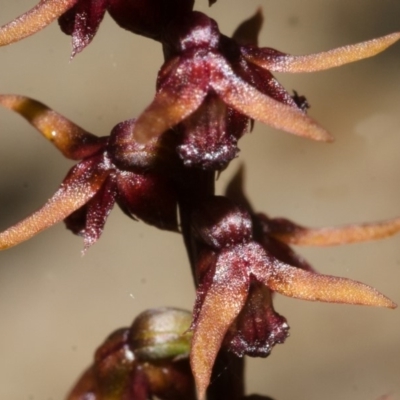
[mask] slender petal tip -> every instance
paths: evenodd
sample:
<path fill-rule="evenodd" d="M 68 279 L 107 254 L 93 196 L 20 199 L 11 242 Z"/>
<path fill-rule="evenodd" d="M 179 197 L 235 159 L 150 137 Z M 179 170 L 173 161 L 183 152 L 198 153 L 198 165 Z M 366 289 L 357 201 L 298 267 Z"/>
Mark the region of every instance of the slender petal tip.
<path fill-rule="evenodd" d="M 270 49 L 249 49 L 244 51 L 244 56 L 251 62 L 262 67 L 268 69 L 272 72 L 282 72 L 295 73 L 316 72 L 340 66 L 374 56 L 388 48 L 400 39 L 400 32 L 396 32 L 388 35 L 352 45 L 348 45 L 324 52 L 301 56 L 295 56 L 277 52 Z"/>
<path fill-rule="evenodd" d="M 374 288 L 354 280 L 309 272 L 281 263 L 281 264 L 267 280 L 266 284 L 273 290 L 286 296 L 305 300 L 358 305 L 363 305 L 389 308 L 393 309 L 397 307 L 395 303 Z"/>
<path fill-rule="evenodd" d="M 0 250 L 5 250 L 21 243 L 31 238 L 42 231 L 59 222 L 60 222 L 73 212 L 81 207 L 85 204 L 94 196 L 101 186 L 107 175 L 106 171 L 95 170 L 91 172 L 84 168 L 84 164 L 73 167 L 60 187 L 54 195 L 47 202 L 43 207 L 25 219 L 5 231 L 0 233 Z"/>
<path fill-rule="evenodd" d="M 4 46 L 21 40 L 41 30 L 58 18 L 75 4 L 78 0 L 43 0 L 30 10 L 23 14 L 4 26 L 0 27 L 0 46 Z"/>
<path fill-rule="evenodd" d="M 400 230 L 400 218 L 396 218 L 389 220 L 374 223 L 358 224 L 354 224 L 336 227 L 314 228 L 308 228 L 297 225 L 285 219 L 278 219 L 272 220 L 274 230 L 271 234 L 278 239 L 288 244 L 312 246 L 329 246 L 365 242 L 365 241 L 382 239 L 397 234 Z"/>
<path fill-rule="evenodd" d="M 232 254 L 228 251 L 219 261 L 213 283 L 209 289 L 200 310 L 198 317 L 192 324 L 194 330 L 190 358 L 191 366 L 195 380 L 199 400 L 203 400 L 209 383 L 213 366 L 227 330 L 244 306 L 248 293 L 248 284 L 247 280 L 242 273 L 236 275 L 224 267 L 226 261 L 232 258 Z"/>
<path fill-rule="evenodd" d="M 98 150 L 102 142 L 98 137 L 89 133 L 60 114 L 51 109 L 42 103 L 33 99 L 24 96 L 16 95 L 0 95 L 0 105 L 17 113 L 27 120 L 33 126 L 48 140 L 54 144 L 63 154 L 67 158 L 78 160 Z"/>

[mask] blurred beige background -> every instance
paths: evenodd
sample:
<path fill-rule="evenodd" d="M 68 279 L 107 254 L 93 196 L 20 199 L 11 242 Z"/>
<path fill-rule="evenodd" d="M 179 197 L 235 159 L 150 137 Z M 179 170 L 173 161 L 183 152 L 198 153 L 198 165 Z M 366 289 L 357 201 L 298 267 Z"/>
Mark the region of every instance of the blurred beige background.
<path fill-rule="evenodd" d="M 18 247 L 0 254 L 0 400 L 61 400 L 82 370 L 91 362 L 93 351 L 112 330 L 130 324 L 134 316 L 146 308 L 165 305 L 191 309 L 194 293 L 183 245 L 178 235 L 160 232 L 129 220 L 116 208 L 110 216 L 102 239 L 82 259 L 80 238 L 74 237 L 60 224 Z M 311 104 L 310 114 L 335 135 L 336 142 L 330 145 L 310 142 L 257 124 L 254 132 L 242 139 L 240 156 L 218 180 L 220 193 L 242 161 L 246 163 L 247 191 L 256 209 L 272 216 L 285 216 L 305 225 L 318 226 L 385 219 L 400 215 L 400 44 L 378 57 L 327 72 L 279 77 L 289 90 L 295 89 L 306 96 Z M 291 336 L 284 345 L 276 347 L 268 359 L 250 360 L 248 370 L 248 391 L 267 394 L 279 400 L 374 400 L 387 393 L 400 400 L 400 311 L 304 302 L 276 296 L 276 309 L 290 321 Z M 93 133 L 104 136 L 118 122 L 138 115 L 153 96 L 156 73 L 162 62 L 160 45 L 120 30 L 107 16 L 92 44 L 73 61 L 69 61 L 70 41 L 55 24 L 35 36 L 13 46 L 0 49 L 0 92 L 24 94 L 43 101 Z M 266 20 L 259 44 L 295 54 L 316 52 L 400 30 L 400 2 L 396 0 L 221 0 L 209 10 L 205 0 L 198 0 L 197 7 L 219 20 L 222 33 L 231 34 L 239 22 L 251 15 L 261 4 Z M 42 205 L 55 191 L 70 165 L 23 120 L 10 112 L 0 109 L 0 230 L 5 229 Z M 298 249 L 319 271 L 370 283 L 400 304 L 400 240 L 399 236 L 380 242 L 323 249 Z M 36 4 L 33 0 L 0 0 L 0 25 Z"/>

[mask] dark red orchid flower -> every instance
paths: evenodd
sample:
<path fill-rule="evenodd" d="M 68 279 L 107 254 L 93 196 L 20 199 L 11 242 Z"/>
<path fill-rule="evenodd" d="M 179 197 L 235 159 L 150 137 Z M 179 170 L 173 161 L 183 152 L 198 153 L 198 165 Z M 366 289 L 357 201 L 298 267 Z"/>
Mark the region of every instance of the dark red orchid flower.
<path fill-rule="evenodd" d="M 159 308 L 146 311 L 139 315 L 134 321 L 131 327 L 118 329 L 107 338 L 103 345 L 97 349 L 93 365 L 82 375 L 69 395 L 66 400 L 146 400 L 156 398 L 162 400 L 195 400 L 196 396 L 193 378 L 188 360 L 191 335 L 187 331 L 190 324 L 191 316 L 189 312 L 177 309 L 167 308 Z"/>
<path fill-rule="evenodd" d="M 260 48 L 256 46 L 258 32 L 262 24 L 262 17 L 260 12 L 240 26 L 231 39 L 221 34 L 215 21 L 200 12 L 193 12 L 180 23 L 170 26 L 162 41 L 167 61 L 160 70 L 155 99 L 138 118 L 131 136 L 142 143 L 162 135 L 166 130 L 175 127 L 182 137 L 178 152 L 185 165 L 217 170 L 223 169 L 238 152 L 237 142 L 247 129 L 249 120 L 256 120 L 299 136 L 322 141 L 332 141 L 330 134 L 304 113 L 307 107 L 304 97 L 290 95 L 273 76 L 270 72 L 305 72 L 322 70 L 371 56 L 383 50 L 400 38 L 399 32 L 366 42 L 308 56 L 291 56 L 269 48 Z"/>
<path fill-rule="evenodd" d="M 72 36 L 72 56 L 82 51 L 91 41 L 95 35 L 104 16 L 107 11 L 119 26 L 132 32 L 158 40 L 162 37 L 164 28 L 174 20 L 178 20 L 191 11 L 195 0 L 69 0 L 42 0 L 36 6 L 13 21 L 0 28 L 0 46 L 18 41 L 39 31 L 58 18 L 62 31 Z"/>
<path fill-rule="evenodd" d="M 119 124 L 114 128 L 109 137 L 97 137 L 89 133 L 41 103 L 23 96 L 11 95 L 0 95 L 0 105 L 15 111 L 25 118 L 62 152 L 65 157 L 75 160 L 81 160 L 69 172 L 54 196 L 39 210 L 26 219 L 13 226 L 0 234 L 0 249 L 6 249 L 30 238 L 36 234 L 60 221 L 65 220 L 68 228 L 83 237 L 85 250 L 100 237 L 109 213 L 116 202 L 127 215 L 141 219 L 147 223 L 162 229 L 177 231 L 176 198 L 168 180 L 156 165 L 159 158 L 156 145 L 144 147 L 131 142 L 129 147 L 121 146 L 126 132 L 131 130 L 135 120 L 127 121 Z M 130 160 L 131 169 L 126 169 L 121 165 L 126 158 Z M 131 168 L 135 161 L 138 167 Z"/>
<path fill-rule="evenodd" d="M 194 319 L 192 324 L 193 336 L 191 355 L 191 363 L 200 399 L 204 398 L 218 350 L 223 347 L 240 356 L 246 355 L 266 357 L 275 344 L 284 342 L 288 334 L 288 325 L 285 318 L 275 312 L 272 302 L 272 292 L 277 292 L 286 296 L 305 300 L 365 305 L 395 308 L 396 304 L 373 288 L 359 282 L 348 279 L 319 274 L 313 271 L 297 257 L 286 244 L 288 240 L 281 241 L 281 229 L 273 230 L 267 228 L 268 221 L 264 216 L 257 214 L 252 215 L 243 208 L 224 197 L 213 197 L 203 203 L 193 215 L 192 224 L 194 233 L 201 246 L 196 266 L 199 285 L 194 310 Z M 400 230 L 400 218 L 388 222 L 358 226 L 358 232 L 364 232 L 354 237 L 355 226 L 342 228 L 328 229 L 326 235 L 326 241 L 329 245 L 329 232 L 342 232 L 341 243 L 371 239 L 387 236 Z M 313 230 L 302 228 L 309 232 Z"/>

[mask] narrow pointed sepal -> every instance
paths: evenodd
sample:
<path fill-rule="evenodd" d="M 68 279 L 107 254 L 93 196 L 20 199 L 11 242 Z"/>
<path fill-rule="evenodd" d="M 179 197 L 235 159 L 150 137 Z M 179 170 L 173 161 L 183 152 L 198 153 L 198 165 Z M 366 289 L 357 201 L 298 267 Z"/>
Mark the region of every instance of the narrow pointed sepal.
<path fill-rule="evenodd" d="M 301 56 L 288 55 L 271 49 L 246 48 L 242 50 L 242 54 L 248 61 L 272 72 L 286 72 L 293 73 L 316 72 L 332 68 L 374 56 L 388 48 L 400 39 L 400 32 L 396 32 L 385 36 L 356 44 L 345 46 L 324 52 Z"/>
<path fill-rule="evenodd" d="M 86 131 L 66 118 L 40 102 L 24 96 L 16 95 L 0 95 L 0 105 L 13 111 L 19 114 L 23 117 L 41 133 L 44 137 L 55 145 L 62 153 L 66 157 L 75 160 L 79 160 L 92 154 L 99 149 L 103 144 L 102 140 Z"/>
<path fill-rule="evenodd" d="M 63 32 L 72 36 L 72 50 L 71 59 L 78 53 L 82 51 L 93 39 L 105 14 L 109 1 L 110 0 L 97 0 L 95 1 L 80 1 L 71 9 L 59 18 L 59 25 Z"/>
<path fill-rule="evenodd" d="M 254 211 L 248 199 L 244 190 L 245 175 L 245 168 L 244 164 L 241 164 L 231 180 L 230 181 L 225 190 L 225 195 L 231 200 L 247 209 L 250 214 L 254 214 Z"/>
<path fill-rule="evenodd" d="M 84 242 L 84 249 L 81 251 L 84 256 L 89 248 L 98 241 L 103 231 L 107 219 L 115 203 L 116 193 L 116 188 L 112 176 L 109 176 L 104 182 L 94 197 L 89 200 L 86 204 L 64 220 L 66 227 L 76 234 L 82 237 Z"/>
<path fill-rule="evenodd" d="M 320 126 L 303 112 L 297 108 L 286 105 L 262 93 L 246 82 L 234 74 L 232 70 L 225 60 L 221 57 L 216 55 L 214 61 L 215 63 L 214 76 L 212 80 L 212 86 L 215 91 L 222 99 L 227 104 L 239 112 L 249 117 L 281 130 L 310 139 L 328 142 L 333 140 L 329 132 Z"/>
<path fill-rule="evenodd" d="M 25 219 L 0 234 L 0 250 L 4 250 L 19 244 L 64 219 L 73 212 L 81 207 L 91 199 L 100 188 L 107 176 L 108 172 L 97 168 L 90 169 L 90 165 L 84 161 L 72 168 L 60 187 L 54 195 L 43 207 Z"/>
<path fill-rule="evenodd" d="M 375 289 L 358 281 L 310 272 L 281 263 L 279 263 L 273 269 L 271 274 L 264 283 L 271 289 L 286 296 L 305 300 L 358 305 L 364 305 L 391 308 L 398 307 L 395 303 Z"/>
<path fill-rule="evenodd" d="M 78 0 L 41 0 L 37 5 L 27 12 L 23 14 L 4 26 L 0 27 L 0 46 L 4 46 L 23 39 L 41 30 L 47 26 L 76 4 Z"/>
<path fill-rule="evenodd" d="M 241 277 L 239 273 L 233 273 L 228 266 L 224 267 L 224 262 L 216 266 L 216 272 L 214 276 L 214 280 L 208 290 L 203 302 L 199 313 L 193 324 L 194 328 L 190 358 L 192 370 L 195 380 L 199 400 L 204 400 L 206 390 L 210 382 L 211 373 L 216 358 L 226 333 L 228 329 L 244 306 L 248 293 L 248 282 L 243 272 Z"/>
<path fill-rule="evenodd" d="M 388 220 L 374 223 L 354 224 L 336 227 L 312 228 L 303 227 L 285 219 L 271 219 L 268 223 L 272 236 L 287 244 L 311 246 L 329 246 L 356 243 L 372 240 L 382 239 L 397 234 L 400 230 L 400 218 Z"/>
<path fill-rule="evenodd" d="M 180 60 L 174 59 L 164 67 L 164 73 L 169 75 L 161 85 L 153 101 L 137 119 L 133 131 L 133 137 L 140 143 L 146 143 L 152 139 L 156 138 L 169 129 L 172 128 L 194 112 L 202 103 L 207 93 L 206 87 L 207 83 L 202 73 L 199 73 L 200 68 L 190 60 L 181 62 Z"/>
<path fill-rule="evenodd" d="M 264 19 L 262 9 L 258 8 L 255 14 L 251 17 L 240 24 L 232 36 L 232 38 L 242 45 L 258 45 L 258 37 L 262 27 Z"/>

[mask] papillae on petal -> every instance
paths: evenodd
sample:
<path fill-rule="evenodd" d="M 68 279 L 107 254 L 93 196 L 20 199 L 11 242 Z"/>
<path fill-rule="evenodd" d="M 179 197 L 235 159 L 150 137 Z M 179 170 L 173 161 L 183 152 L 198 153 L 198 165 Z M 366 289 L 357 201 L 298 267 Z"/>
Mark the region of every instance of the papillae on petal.
<path fill-rule="evenodd" d="M 252 281 L 248 297 L 245 305 L 238 316 L 230 327 L 228 332 L 224 340 L 224 346 L 229 346 L 228 349 L 239 357 L 246 355 L 253 357 L 267 357 L 275 345 L 279 343 L 283 343 L 288 336 L 289 327 L 285 318 L 278 314 L 273 307 L 271 290 L 259 282 Z"/>
<path fill-rule="evenodd" d="M 282 53 L 272 49 L 242 48 L 242 55 L 250 62 L 273 72 L 281 72 L 300 73 L 321 71 L 371 57 L 383 51 L 400 39 L 400 32 L 396 32 L 385 36 L 356 44 L 345 46 L 324 52 L 301 56 L 296 56 Z"/>
<path fill-rule="evenodd" d="M 92 246 L 99 239 L 104 229 L 107 218 L 113 207 L 115 202 L 116 192 L 115 184 L 110 176 L 105 181 L 102 186 L 93 198 L 84 206 L 86 214 L 85 217 L 85 228 L 78 234 L 84 238 L 84 247 L 82 254 L 84 255 L 91 245 Z"/>
<path fill-rule="evenodd" d="M 64 33 L 72 36 L 72 50 L 71 59 L 78 53 L 82 51 L 92 40 L 95 35 L 104 16 L 109 2 L 109 0 L 98 0 L 94 1 L 80 1 L 72 8 L 62 15 L 59 19 L 59 24 Z"/>
<path fill-rule="evenodd" d="M 65 157 L 76 160 L 81 159 L 92 154 L 102 146 L 102 141 L 97 137 L 89 133 L 63 116 L 48 107 L 40 102 L 24 96 L 16 95 L 0 95 L 0 105 L 18 113 L 23 117 L 41 133 L 46 139 L 50 141 L 62 152 Z"/>
<path fill-rule="evenodd" d="M 77 2 L 79 0 L 41 0 L 37 5 L 27 12 L 18 17 L 9 23 L 0 27 L 0 46 L 7 45 L 25 38 L 41 30 L 58 18 L 69 9 L 73 7 Z"/>
<path fill-rule="evenodd" d="M 271 235 L 284 243 L 296 245 L 317 246 L 326 246 L 355 243 L 373 240 L 382 239 L 397 234 L 400 230 L 400 218 L 397 218 L 374 223 L 354 224 L 336 227 L 312 228 L 303 227 L 285 219 L 271 219 L 268 223 Z"/>
<path fill-rule="evenodd" d="M 187 62 L 174 59 L 166 67 L 168 70 L 167 77 L 157 92 L 153 101 L 137 119 L 134 127 L 133 134 L 134 139 L 141 143 L 145 143 L 153 138 L 158 137 L 164 132 L 173 127 L 179 123 L 195 111 L 202 103 L 207 93 L 206 87 L 207 83 L 201 67 L 195 68 L 191 60 Z"/>
<path fill-rule="evenodd" d="M 211 86 L 224 102 L 236 110 L 251 118 L 259 121 L 278 129 L 280 129 L 299 136 L 320 141 L 333 141 L 332 136 L 312 119 L 297 108 L 283 104 L 260 92 L 237 76 L 222 57 L 215 55 L 214 60 L 215 65 L 213 78 L 211 80 Z"/>
<path fill-rule="evenodd" d="M 72 168 L 60 187 L 56 192 L 52 198 L 50 198 L 44 206 L 30 216 L 0 234 L 0 250 L 5 250 L 33 237 L 33 236 L 51 226 L 61 221 L 73 212 L 81 207 L 93 197 L 102 185 L 108 174 L 107 170 L 100 170 L 96 168 L 89 169 L 84 161 Z"/>
<path fill-rule="evenodd" d="M 203 400 L 209 383 L 213 365 L 220 348 L 225 335 L 229 327 L 244 306 L 248 293 L 249 281 L 245 278 L 243 270 L 241 277 L 239 273 L 235 274 L 230 270 L 230 266 L 217 265 L 217 267 L 212 284 L 206 295 L 195 323 L 191 352 L 191 365 L 196 384 L 199 400 Z"/>
<path fill-rule="evenodd" d="M 375 289 L 362 283 L 348 279 L 314 273 L 307 271 L 281 263 L 275 265 L 270 276 L 264 282 L 269 288 L 283 295 L 304 300 L 351 304 L 356 305 L 365 305 L 392 308 L 397 308 L 396 304 Z"/>

